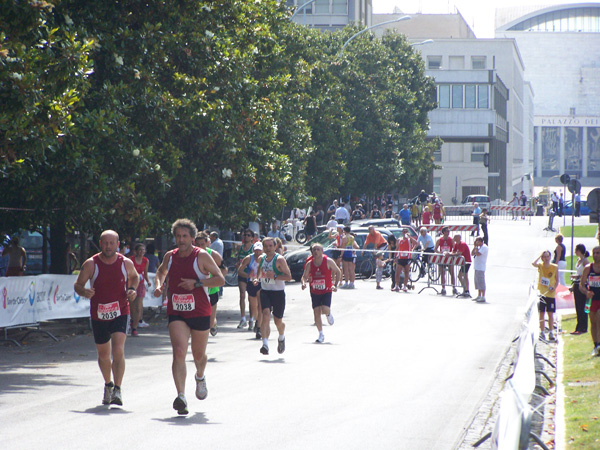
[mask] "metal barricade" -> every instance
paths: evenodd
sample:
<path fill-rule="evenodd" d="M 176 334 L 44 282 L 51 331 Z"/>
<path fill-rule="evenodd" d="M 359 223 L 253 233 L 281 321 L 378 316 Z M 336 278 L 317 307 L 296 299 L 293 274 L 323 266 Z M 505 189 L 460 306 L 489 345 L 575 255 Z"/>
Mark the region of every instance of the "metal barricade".
<path fill-rule="evenodd" d="M 490 207 L 491 214 L 489 216 L 503 220 L 528 220 L 531 224 L 531 217 L 534 211 L 528 206 L 495 205 Z"/>

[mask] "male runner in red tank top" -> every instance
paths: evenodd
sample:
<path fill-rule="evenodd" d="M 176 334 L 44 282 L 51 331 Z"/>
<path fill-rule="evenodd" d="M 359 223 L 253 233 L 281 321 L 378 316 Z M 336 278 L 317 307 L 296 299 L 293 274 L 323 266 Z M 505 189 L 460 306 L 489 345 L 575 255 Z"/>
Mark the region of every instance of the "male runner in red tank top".
<path fill-rule="evenodd" d="M 172 224 L 172 232 L 175 238 L 177 248 L 166 253 L 162 263 L 156 272 L 154 296 L 158 297 L 162 296 L 165 278 L 169 275 L 167 312 L 169 324 L 169 330 L 173 352 L 172 372 L 178 395 L 173 404 L 173 408 L 181 415 L 189 414 L 185 394 L 186 360 L 188 342 L 191 336 L 192 353 L 196 368 L 196 397 L 201 400 L 207 397 L 207 389 L 204 374 L 207 361 L 206 350 L 210 326 L 211 306 L 207 288 L 223 286 L 225 282 L 223 275 L 214 260 L 205 250 L 194 246 L 194 240 L 198 232 L 195 224 L 187 219 L 179 219 Z"/>
<path fill-rule="evenodd" d="M 310 248 L 312 258 L 306 263 L 304 272 L 302 278 L 302 289 L 306 289 L 306 284 L 309 283 L 313 310 L 316 326 L 319 332 L 319 336 L 316 343 L 324 343 L 324 335 L 322 329 L 322 322 L 321 315 L 325 315 L 330 326 L 334 324 L 334 319 L 331 313 L 331 308 L 332 292 L 335 292 L 342 276 L 340 269 L 334 261 L 323 254 L 323 248 L 321 244 L 312 244 Z"/>
<path fill-rule="evenodd" d="M 99 243 L 101 252 L 86 260 L 74 285 L 75 293 L 90 299 L 90 310 L 92 321 L 92 327 L 98 354 L 98 363 L 105 382 L 103 404 L 111 404 L 122 406 L 121 385 L 125 368 L 124 346 L 126 338 L 126 329 L 130 311 L 129 302 L 135 300 L 139 277 L 132 261 L 118 253 L 119 237 L 115 231 L 107 230 L 101 234 Z M 88 290 L 85 286 L 89 280 L 91 286 Z M 111 371 L 114 378 L 114 385 L 111 379 Z"/>

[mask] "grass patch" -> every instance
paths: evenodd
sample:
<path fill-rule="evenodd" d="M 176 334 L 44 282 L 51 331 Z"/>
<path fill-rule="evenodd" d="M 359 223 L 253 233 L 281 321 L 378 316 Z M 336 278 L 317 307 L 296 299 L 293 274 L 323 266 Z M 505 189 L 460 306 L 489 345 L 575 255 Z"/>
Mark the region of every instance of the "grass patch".
<path fill-rule="evenodd" d="M 600 395 L 600 358 L 590 356 L 593 347 L 589 332 L 583 335 L 575 336 L 566 333 L 562 337 L 564 344 L 563 360 L 564 372 L 563 382 L 565 390 L 565 404 L 566 448 L 570 450 L 579 449 L 600 449 L 600 413 L 598 406 Z M 562 317 L 562 330 L 574 330 L 576 325 L 576 315 L 571 315 Z"/>
<path fill-rule="evenodd" d="M 575 236 L 573 237 L 584 238 L 589 237 L 594 238 L 598 229 L 597 225 L 579 225 L 574 227 L 575 231 Z M 560 228 L 560 233 L 565 237 L 572 237 L 572 226 L 564 226 Z"/>

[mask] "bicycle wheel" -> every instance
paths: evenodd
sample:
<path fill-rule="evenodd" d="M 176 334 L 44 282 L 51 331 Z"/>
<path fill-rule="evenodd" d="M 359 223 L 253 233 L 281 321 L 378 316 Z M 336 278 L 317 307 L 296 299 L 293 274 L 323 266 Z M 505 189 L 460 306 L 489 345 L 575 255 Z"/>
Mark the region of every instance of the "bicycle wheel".
<path fill-rule="evenodd" d="M 409 280 L 413 283 L 417 282 L 421 277 L 422 264 L 420 260 L 413 260 L 410 267 L 409 276 Z"/>
<path fill-rule="evenodd" d="M 305 232 L 303 231 L 299 231 L 296 235 L 296 240 L 299 244 L 303 244 L 306 242 L 307 238 L 307 236 Z"/>
<path fill-rule="evenodd" d="M 228 268 L 228 272 L 225 276 L 225 281 L 226 285 L 230 286 L 234 286 L 238 285 L 238 271 L 237 266 L 233 265 L 229 267 Z"/>
<path fill-rule="evenodd" d="M 373 262 L 370 258 L 365 260 L 360 264 L 359 268 L 358 273 L 364 280 L 368 280 L 369 279 L 373 276 L 375 267 Z"/>
<path fill-rule="evenodd" d="M 431 282 L 437 282 L 440 278 L 440 272 L 439 265 L 437 264 L 429 264 L 428 271 L 428 276 Z"/>

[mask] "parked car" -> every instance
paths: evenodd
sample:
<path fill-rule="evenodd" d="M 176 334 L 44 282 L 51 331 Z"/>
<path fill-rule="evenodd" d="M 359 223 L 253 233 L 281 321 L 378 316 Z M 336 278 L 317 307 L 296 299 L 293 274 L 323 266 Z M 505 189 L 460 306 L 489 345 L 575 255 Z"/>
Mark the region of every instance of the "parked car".
<path fill-rule="evenodd" d="M 364 219 L 353 221 L 349 224 L 352 228 L 361 227 L 366 227 L 373 226 L 377 227 L 394 226 L 400 226 L 400 222 L 393 218 L 383 218 L 381 219 Z"/>
<path fill-rule="evenodd" d="M 488 195 L 468 195 L 463 201 L 463 205 L 473 205 L 476 201 L 481 209 L 486 208 L 489 210 L 490 206 L 490 199 Z"/>
<path fill-rule="evenodd" d="M 333 250 L 335 250 L 334 243 L 334 239 L 329 239 L 329 232 L 324 232 L 309 241 L 301 248 L 289 251 L 284 254 L 285 259 L 289 266 L 292 277 L 295 281 L 300 281 L 304 270 L 304 266 L 308 257 L 310 256 L 310 245 L 313 243 L 320 243 L 324 248 L 324 252 L 328 257 L 332 257 Z M 353 228 L 351 232 L 355 234 L 355 239 L 358 246 L 362 248 L 368 233 L 368 228 L 362 227 L 360 228 Z M 360 277 L 359 270 L 362 262 L 367 259 L 372 257 L 372 252 L 362 252 L 357 249 L 356 269 L 357 273 L 357 277 Z M 377 229 L 386 238 L 393 232 L 389 229 L 378 227 Z"/>
<path fill-rule="evenodd" d="M 403 229 L 408 229 L 409 231 L 409 235 L 414 238 L 417 239 L 419 235 L 419 234 L 416 229 L 411 226 L 401 226 L 399 227 L 386 227 L 386 229 L 390 231 L 397 239 L 401 239 L 403 235 Z"/>
<path fill-rule="evenodd" d="M 43 238 L 41 234 L 37 232 L 32 232 L 23 230 L 18 233 L 20 242 L 19 245 L 25 249 L 27 257 L 26 268 L 25 275 L 35 275 L 43 273 Z M 47 254 L 48 262 L 48 268 L 50 265 L 50 249 L 48 244 Z"/>
<path fill-rule="evenodd" d="M 582 199 L 581 201 L 580 210 L 580 215 L 589 215 L 590 213 L 590 209 L 588 205 L 587 204 L 587 200 Z M 563 210 L 564 215 L 572 215 L 573 212 L 572 207 L 572 201 L 566 201 Z"/>

